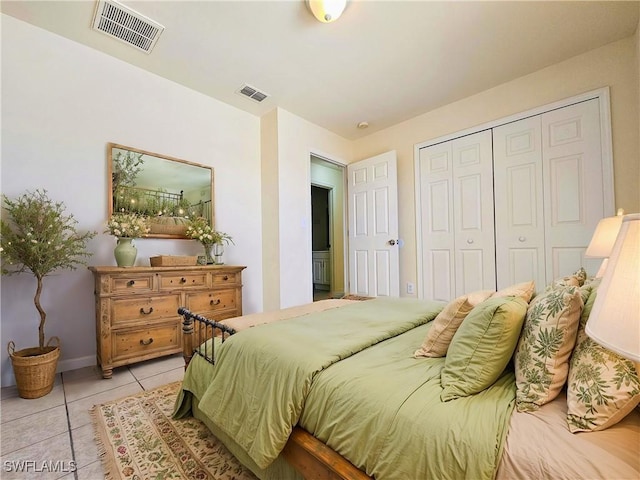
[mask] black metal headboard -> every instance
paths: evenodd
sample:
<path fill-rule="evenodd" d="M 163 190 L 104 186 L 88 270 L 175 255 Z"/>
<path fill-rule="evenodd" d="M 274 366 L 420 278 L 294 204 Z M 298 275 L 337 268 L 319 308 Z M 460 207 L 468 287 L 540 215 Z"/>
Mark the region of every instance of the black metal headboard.
<path fill-rule="evenodd" d="M 198 354 L 208 362 L 214 365 L 215 361 L 215 341 L 207 342 L 207 340 L 220 337 L 222 343 L 231 335 L 235 334 L 236 330 L 224 324 L 213 321 L 203 316 L 193 313 L 184 307 L 180 307 L 177 313 L 183 316 L 183 354 L 186 367 L 194 354 Z"/>

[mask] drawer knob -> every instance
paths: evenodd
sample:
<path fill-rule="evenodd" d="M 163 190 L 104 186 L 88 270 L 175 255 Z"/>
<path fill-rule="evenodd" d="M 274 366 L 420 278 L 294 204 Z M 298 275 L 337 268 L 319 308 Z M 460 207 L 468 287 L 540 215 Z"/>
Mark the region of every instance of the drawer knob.
<path fill-rule="evenodd" d="M 226 275 L 223 277 L 223 281 L 227 281 L 229 277 Z"/>
<path fill-rule="evenodd" d="M 221 300 L 219 299 L 215 299 L 217 300 L 212 300 L 210 301 L 210 305 L 217 305 L 221 303 Z"/>
<path fill-rule="evenodd" d="M 183 277 L 180 279 L 180 283 L 186 283 L 187 280 Z"/>
<path fill-rule="evenodd" d="M 144 346 L 147 346 L 153 343 L 153 338 L 150 337 L 148 340 L 144 340 L 142 339 L 140 340 L 140 344 Z"/>
<path fill-rule="evenodd" d="M 149 310 L 147 311 L 144 310 L 144 307 L 141 307 L 140 309 L 140 313 L 144 315 L 148 315 L 152 313 L 153 311 L 153 307 L 149 307 Z"/>
<path fill-rule="evenodd" d="M 135 281 L 133 280 L 129 280 L 126 285 L 129 287 L 133 286 L 135 283 Z"/>

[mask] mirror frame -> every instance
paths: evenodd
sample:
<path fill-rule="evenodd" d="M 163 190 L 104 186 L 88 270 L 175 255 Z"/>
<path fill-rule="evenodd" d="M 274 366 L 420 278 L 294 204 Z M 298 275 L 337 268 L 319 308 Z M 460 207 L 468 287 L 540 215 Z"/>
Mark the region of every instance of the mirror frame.
<path fill-rule="evenodd" d="M 114 143 L 107 143 L 107 164 L 108 170 L 107 174 L 108 182 L 108 219 L 114 214 L 114 204 L 113 175 L 114 171 L 113 164 L 114 149 L 130 151 L 145 156 L 154 157 L 159 159 L 202 168 L 210 171 L 211 184 L 210 186 L 211 196 L 210 209 L 211 227 L 215 229 L 214 187 L 214 171 L 213 167 L 208 166 L 182 159 L 156 153 Z M 184 239 L 189 238 L 183 233 L 149 233 L 144 238 L 148 238 Z M 161 185 L 158 185 L 157 190 L 163 189 Z"/>

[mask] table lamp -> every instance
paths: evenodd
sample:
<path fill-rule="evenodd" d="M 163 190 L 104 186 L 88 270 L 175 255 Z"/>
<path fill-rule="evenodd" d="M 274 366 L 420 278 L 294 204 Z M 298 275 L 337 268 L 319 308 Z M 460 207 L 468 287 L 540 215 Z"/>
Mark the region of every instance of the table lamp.
<path fill-rule="evenodd" d="M 585 257 L 590 258 L 603 258 L 601 265 L 595 277 L 600 278 L 602 277 L 606 268 L 608 260 L 612 250 L 621 225 L 622 220 L 623 210 L 619 209 L 616 216 L 601 219 L 597 225 L 592 239 L 585 252 Z"/>
<path fill-rule="evenodd" d="M 629 214 L 622 217 L 621 225 L 601 281 L 594 304 L 585 329 L 588 336 L 606 348 L 638 364 L 640 360 L 640 214 Z"/>

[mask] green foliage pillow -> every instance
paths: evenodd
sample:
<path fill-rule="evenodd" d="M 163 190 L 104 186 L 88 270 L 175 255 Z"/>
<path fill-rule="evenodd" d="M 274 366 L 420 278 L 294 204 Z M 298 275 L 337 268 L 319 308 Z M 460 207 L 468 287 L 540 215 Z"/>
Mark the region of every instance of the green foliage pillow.
<path fill-rule="evenodd" d="M 567 380 L 570 356 L 575 344 L 579 321 L 584 302 L 579 287 L 553 284 L 552 288 L 547 289 L 532 300 L 528 308 L 522 332 L 515 354 L 516 396 L 516 406 L 519 411 L 532 411 L 551 401 L 559 394 Z"/>
<path fill-rule="evenodd" d="M 457 330 L 449 346 L 441 376 L 442 391 L 440 400 L 445 401 L 475 394 L 492 385 L 500 376 L 510 361 L 517 343 L 527 309 L 527 303 L 520 297 L 507 296 L 509 297 L 493 297 L 474 307 Z"/>
<path fill-rule="evenodd" d="M 584 328 L 597 294 L 597 287 L 590 295 L 583 311 L 576 345 L 571 359 L 568 379 L 567 398 L 568 412 L 567 416 L 568 428 L 572 432 L 604 430 L 620 421 L 640 403 L 640 379 L 633 363 L 606 349 L 587 336 Z"/>

